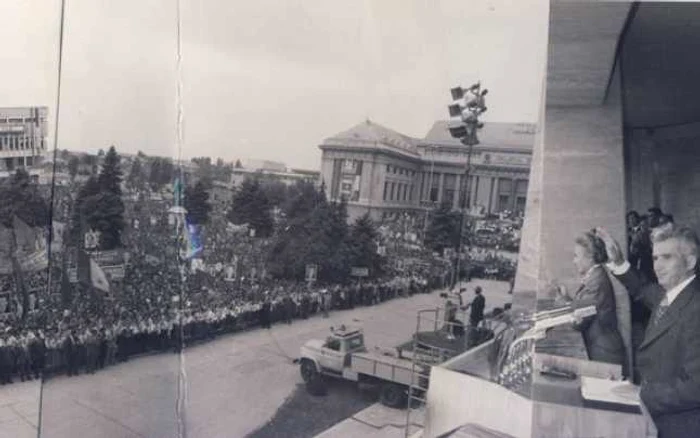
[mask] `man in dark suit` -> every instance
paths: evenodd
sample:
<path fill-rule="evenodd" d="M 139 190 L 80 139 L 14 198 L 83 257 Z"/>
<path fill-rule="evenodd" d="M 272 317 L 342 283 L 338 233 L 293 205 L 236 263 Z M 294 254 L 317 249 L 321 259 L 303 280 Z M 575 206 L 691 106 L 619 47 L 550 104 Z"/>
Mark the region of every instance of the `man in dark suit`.
<path fill-rule="evenodd" d="M 638 349 L 636 363 L 637 376 L 641 381 L 640 396 L 656 424 L 660 438 L 700 437 L 700 284 L 695 276 L 700 244 L 696 234 L 688 228 L 671 226 L 652 234 L 654 269 L 659 283 L 649 282 L 625 261 L 621 247 L 608 233 L 599 228 L 598 233 L 606 243 L 612 272 L 622 281 L 633 299 L 643 302 L 653 312 L 643 340 Z"/>
<path fill-rule="evenodd" d="M 484 317 L 485 299 L 482 293 L 482 289 L 479 285 L 475 289 L 475 295 L 476 295 L 471 304 L 470 321 L 471 327 L 477 327 Z"/>

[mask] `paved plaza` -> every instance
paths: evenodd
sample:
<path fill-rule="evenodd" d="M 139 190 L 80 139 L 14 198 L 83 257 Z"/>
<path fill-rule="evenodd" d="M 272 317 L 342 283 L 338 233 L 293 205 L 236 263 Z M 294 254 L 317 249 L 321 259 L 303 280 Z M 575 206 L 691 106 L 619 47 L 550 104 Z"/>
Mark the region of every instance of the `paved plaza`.
<path fill-rule="evenodd" d="M 45 383 L 42 394 L 38 382 L 19 383 L 0 387 L 0 437 L 25 438 L 37 436 L 40 394 L 43 399 L 41 436 L 49 438 L 145 438 L 178 436 L 178 419 L 189 438 L 243 437 L 268 422 L 301 381 L 298 368 L 292 361 L 297 355 L 302 344 L 311 338 L 325 338 L 331 325 L 350 323 L 363 326 L 368 346 L 394 346 L 409 339 L 416 327 L 416 312 L 420 309 L 434 307 L 443 302 L 437 292 L 392 300 L 376 306 L 333 312 L 328 319 L 317 317 L 273 326 L 271 330 L 255 330 L 229 335 L 187 349 L 182 366 L 186 386 L 178 392 L 178 378 L 181 365 L 177 354 L 161 354 L 137 358 L 90 375 L 54 378 Z M 507 283 L 476 280 L 469 285 L 469 300 L 474 285 L 481 284 L 484 288 L 488 308 L 510 301 Z M 186 415 L 177 416 L 178 396 L 184 397 Z"/>

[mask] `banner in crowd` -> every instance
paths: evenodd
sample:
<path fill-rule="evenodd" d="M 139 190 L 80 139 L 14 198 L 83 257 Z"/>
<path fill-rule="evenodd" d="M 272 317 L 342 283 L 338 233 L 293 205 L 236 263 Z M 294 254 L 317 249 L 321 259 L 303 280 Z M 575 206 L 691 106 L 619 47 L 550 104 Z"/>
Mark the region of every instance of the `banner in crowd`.
<path fill-rule="evenodd" d="M 91 287 L 107 293 L 110 291 L 110 286 L 105 273 L 95 260 L 90 255 L 84 251 L 78 251 L 78 258 L 77 273 L 78 281 Z"/>
<path fill-rule="evenodd" d="M 188 260 L 192 259 L 196 257 L 201 254 L 203 250 L 203 246 L 201 242 L 200 229 L 199 225 L 192 224 L 190 223 L 186 223 L 183 230 L 184 231 L 185 243 L 186 246 L 183 252 L 184 258 Z"/>
<path fill-rule="evenodd" d="M 311 283 L 317 281 L 318 265 L 314 264 L 309 264 L 307 265 L 306 266 L 306 273 L 305 277 L 307 282 Z"/>

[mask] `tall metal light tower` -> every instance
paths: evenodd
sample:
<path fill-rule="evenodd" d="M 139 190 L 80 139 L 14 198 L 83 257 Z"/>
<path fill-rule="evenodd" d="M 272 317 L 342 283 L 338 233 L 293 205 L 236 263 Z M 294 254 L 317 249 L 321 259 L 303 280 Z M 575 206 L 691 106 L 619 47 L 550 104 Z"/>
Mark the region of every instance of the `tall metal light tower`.
<path fill-rule="evenodd" d="M 459 279 L 460 261 L 463 237 L 467 213 L 470 202 L 470 186 L 469 182 L 471 169 L 472 147 L 480 143 L 476 132 L 484 126 L 479 117 L 488 110 L 485 104 L 485 96 L 489 90 L 480 88 L 482 83 L 478 82 L 465 89 L 460 86 L 450 89 L 453 102 L 449 107 L 450 120 L 448 126 L 451 135 L 468 148 L 464 178 L 460 190 L 460 205 L 461 211 L 459 231 L 459 236 L 455 246 L 456 256 L 452 282 L 452 288 L 456 285 Z"/>

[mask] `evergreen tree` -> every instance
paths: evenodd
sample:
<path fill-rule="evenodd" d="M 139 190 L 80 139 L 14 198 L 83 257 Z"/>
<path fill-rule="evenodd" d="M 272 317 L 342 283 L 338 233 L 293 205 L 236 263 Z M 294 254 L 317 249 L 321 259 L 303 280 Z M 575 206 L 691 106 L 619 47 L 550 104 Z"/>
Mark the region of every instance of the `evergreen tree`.
<path fill-rule="evenodd" d="M 82 241 L 84 233 L 93 225 L 89 213 L 95 206 L 95 200 L 100 192 L 100 187 L 96 177 L 90 176 L 86 182 L 81 186 L 73 206 L 73 210 L 71 230 L 71 241 L 77 246 L 82 247 Z"/>
<path fill-rule="evenodd" d="M 269 237 L 272 233 L 274 224 L 272 215 L 270 202 L 262 189 L 258 180 L 249 178 L 245 180 L 238 191 L 234 194 L 232 206 L 227 215 L 228 220 L 235 224 L 242 224 L 247 223 L 255 232 L 257 237 Z"/>
<path fill-rule="evenodd" d="M 97 178 L 91 177 L 81 189 L 74 205 L 72 235 L 76 244 L 82 246 L 83 234 L 90 229 L 94 229 L 100 232 L 100 247 L 104 250 L 115 249 L 121 245 L 121 234 L 125 226 L 124 215 L 125 208 L 123 203 L 121 187 L 122 175 L 120 164 L 120 158 L 113 145 L 105 155 L 100 173 Z"/>
<path fill-rule="evenodd" d="M 241 163 L 240 159 L 237 159 L 235 163 L 235 168 L 239 169 L 243 167 Z"/>
<path fill-rule="evenodd" d="M 375 276 L 380 273 L 381 265 L 381 258 L 377 252 L 377 244 L 378 234 L 374 223 L 367 213 L 356 220 L 351 229 L 349 242 L 351 249 L 351 266 L 364 267 L 368 268 L 370 272 L 370 276 Z"/>
<path fill-rule="evenodd" d="M 100 186 L 101 191 L 113 194 L 119 196 L 122 194 L 121 186 L 122 178 L 122 171 L 120 165 L 120 158 L 116 151 L 115 147 L 111 146 L 106 155 L 102 164 L 102 168 L 98 178 L 98 182 Z"/>
<path fill-rule="evenodd" d="M 459 213 L 452 212 L 449 205 L 443 204 L 433 212 L 426 234 L 425 239 L 426 246 L 434 251 L 441 252 L 446 248 L 454 247 L 459 239 L 459 231 L 460 217 Z"/>
<path fill-rule="evenodd" d="M 309 191 L 300 186 L 302 190 L 291 207 L 292 216 L 288 217 L 287 226 L 278 233 L 269 256 L 269 265 L 271 274 L 278 277 L 303 280 L 307 264 L 316 264 L 319 268 L 318 278 L 322 281 L 345 282 L 349 277 L 351 264 L 351 252 L 348 244 L 347 207 L 345 203 L 329 204 L 321 191 L 313 189 Z"/>
<path fill-rule="evenodd" d="M 187 211 L 188 220 L 191 224 L 202 225 L 208 222 L 209 218 L 209 214 L 212 208 L 209 202 L 209 192 L 205 182 L 200 180 L 193 186 L 188 186 L 185 188 L 184 199 L 184 206 Z"/>

